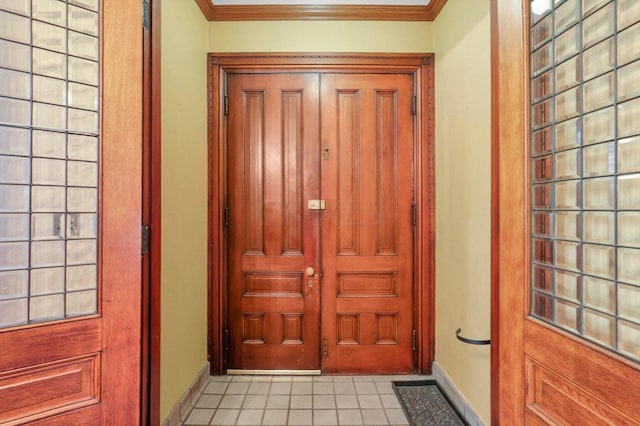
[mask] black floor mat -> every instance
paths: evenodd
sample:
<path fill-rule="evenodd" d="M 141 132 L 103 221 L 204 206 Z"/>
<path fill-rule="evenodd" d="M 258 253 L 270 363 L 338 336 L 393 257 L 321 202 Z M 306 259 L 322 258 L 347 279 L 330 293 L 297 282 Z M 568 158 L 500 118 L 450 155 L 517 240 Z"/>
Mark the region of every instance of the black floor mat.
<path fill-rule="evenodd" d="M 438 387 L 435 380 L 394 382 L 394 389 L 400 400 L 406 415 L 412 425 L 428 426 L 433 425 L 462 426 L 467 425 Z"/>

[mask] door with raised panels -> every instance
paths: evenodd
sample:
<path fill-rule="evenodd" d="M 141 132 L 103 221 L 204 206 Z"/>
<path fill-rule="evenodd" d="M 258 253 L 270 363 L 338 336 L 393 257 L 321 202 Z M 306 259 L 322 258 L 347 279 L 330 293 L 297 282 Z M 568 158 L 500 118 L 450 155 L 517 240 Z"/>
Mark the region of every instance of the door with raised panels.
<path fill-rule="evenodd" d="M 409 74 L 380 75 L 310 74 L 229 74 L 228 79 L 228 239 L 229 243 L 228 282 L 228 369 L 259 370 L 323 370 L 329 372 L 407 372 L 413 369 L 413 178 L 413 76 Z"/>

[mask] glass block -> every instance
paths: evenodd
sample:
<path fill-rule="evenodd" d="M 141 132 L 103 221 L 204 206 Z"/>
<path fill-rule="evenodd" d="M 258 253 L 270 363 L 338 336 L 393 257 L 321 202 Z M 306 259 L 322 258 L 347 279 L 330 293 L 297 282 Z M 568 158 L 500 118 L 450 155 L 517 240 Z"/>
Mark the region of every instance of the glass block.
<path fill-rule="evenodd" d="M 575 271 L 580 271 L 580 244 L 578 243 L 563 241 L 555 241 L 555 265 L 560 268 Z"/>
<path fill-rule="evenodd" d="M 545 126 L 551 124 L 553 119 L 552 106 L 552 98 L 544 101 L 533 106 L 532 111 L 532 124 L 534 128 Z"/>
<path fill-rule="evenodd" d="M 615 187 L 613 178 L 595 178 L 591 179 L 585 179 L 583 182 L 583 200 L 585 209 L 602 209 L 609 210 L 615 208 Z"/>
<path fill-rule="evenodd" d="M 96 86 L 98 85 L 98 64 L 97 62 L 74 57 L 68 57 L 69 77 L 68 75 L 69 80 Z"/>
<path fill-rule="evenodd" d="M 68 164 L 68 185 L 73 186 L 97 187 L 98 171 L 97 164 L 89 162 L 69 161 Z"/>
<path fill-rule="evenodd" d="M 88 109 L 93 111 L 97 111 L 99 98 L 98 90 L 96 87 L 75 83 L 69 83 L 69 105 L 76 108 Z"/>
<path fill-rule="evenodd" d="M 577 149 L 572 149 L 574 150 L 565 151 L 555 154 L 555 167 L 556 171 L 555 178 L 560 180 L 576 178 L 580 177 L 580 164 L 581 150 Z"/>
<path fill-rule="evenodd" d="M 97 238 L 97 214 L 69 214 L 68 219 L 67 238 L 73 239 L 74 238 Z"/>
<path fill-rule="evenodd" d="M 586 146 L 582 151 L 583 155 L 583 176 L 589 177 L 611 175 L 615 173 L 615 144 L 612 142 Z"/>
<path fill-rule="evenodd" d="M 582 26 L 583 46 L 587 47 L 596 43 L 612 35 L 614 30 L 614 4 L 610 2 L 610 4 L 601 9 L 583 20 Z"/>
<path fill-rule="evenodd" d="M 636 0 L 617 0 L 617 25 L 618 31 L 640 20 L 640 3 Z"/>
<path fill-rule="evenodd" d="M 21 184 L 19 183 L 28 184 L 30 181 L 30 163 L 29 158 L 13 156 L 0 156 L 0 183 L 11 184 Z"/>
<path fill-rule="evenodd" d="M 626 100 L 640 95 L 640 61 L 637 61 L 618 69 L 618 76 L 617 80 L 618 84 L 617 89 L 617 95 L 618 101 Z"/>
<path fill-rule="evenodd" d="M 577 22 L 579 18 L 579 9 L 577 0 L 566 0 L 563 4 L 556 8 L 554 12 L 555 30 L 555 34 L 559 34 L 564 30 Z"/>
<path fill-rule="evenodd" d="M 533 132 L 532 137 L 532 155 L 537 155 L 549 153 L 551 152 L 552 136 L 551 132 L 552 128 L 551 126 Z"/>
<path fill-rule="evenodd" d="M 622 103 L 618 105 L 618 137 L 624 137 L 640 134 L 640 120 L 637 119 L 640 114 L 640 98 L 636 98 L 636 99 Z"/>
<path fill-rule="evenodd" d="M 613 245 L 615 242 L 615 212 L 610 212 L 585 211 L 582 216 L 583 222 L 583 238 L 585 242 L 601 244 L 608 244 Z"/>
<path fill-rule="evenodd" d="M 13 69 L 21 71 L 30 72 L 31 70 L 31 49 L 29 46 L 4 40 L 0 40 L 0 67 Z"/>
<path fill-rule="evenodd" d="M 65 212 L 65 187 L 34 186 L 32 189 L 32 212 Z"/>
<path fill-rule="evenodd" d="M 63 267 L 56 268 L 52 268 L 32 269 L 30 272 L 30 291 L 31 295 L 44 295 L 60 293 L 64 292 L 65 280 L 65 272 Z"/>
<path fill-rule="evenodd" d="M 640 137 L 630 137 L 632 138 L 618 139 L 618 148 L 617 167 L 619 173 L 631 173 L 640 171 Z"/>
<path fill-rule="evenodd" d="M 618 349 L 622 352 L 640 361 L 640 325 L 621 320 L 618 324 L 618 336 L 619 342 Z"/>
<path fill-rule="evenodd" d="M 97 292 L 93 289 L 88 291 L 74 292 L 66 294 L 66 313 L 67 317 L 71 317 L 85 315 L 89 315 L 97 313 Z"/>
<path fill-rule="evenodd" d="M 580 83 L 580 67 L 579 56 L 576 56 L 555 67 L 555 91 L 559 92 L 575 86 Z M 541 76 L 542 77 L 552 72 L 550 71 Z"/>
<path fill-rule="evenodd" d="M 639 23 L 619 33 L 617 37 L 617 61 L 618 65 L 623 65 L 640 58 L 640 23 Z"/>
<path fill-rule="evenodd" d="M 576 25 L 555 39 L 555 64 L 559 63 L 579 52 L 582 46 L 579 29 L 581 25 Z"/>
<path fill-rule="evenodd" d="M 91 289 L 97 289 L 97 270 L 96 265 L 85 265 L 83 266 L 70 266 L 66 268 L 66 291 L 73 291 Z"/>
<path fill-rule="evenodd" d="M 63 27 L 67 25 L 66 20 L 66 11 L 67 7 L 66 3 L 56 0 L 34 0 L 32 6 L 32 15 L 34 19 L 46 22 Z"/>
<path fill-rule="evenodd" d="M 17 241 L 29 241 L 29 214 L 0 214 L 0 242 Z"/>
<path fill-rule="evenodd" d="M 30 133 L 28 129 L 9 127 L 0 126 L 0 154 L 26 156 L 30 155 L 31 147 L 30 149 L 31 142 L 30 137 Z"/>
<path fill-rule="evenodd" d="M 599 77 L 584 84 L 583 91 L 583 112 L 589 112 L 603 107 L 612 105 L 614 100 L 614 73 L 610 73 L 603 76 Z"/>
<path fill-rule="evenodd" d="M 52 295 L 32 297 L 30 299 L 29 314 L 29 319 L 33 322 L 63 318 L 64 316 L 64 294 L 58 294 L 56 295 Z"/>
<path fill-rule="evenodd" d="M 98 130 L 98 113 L 96 112 L 87 111 L 69 108 L 68 113 L 69 122 L 68 125 L 69 130 L 87 133 L 92 133 L 97 134 Z"/>
<path fill-rule="evenodd" d="M 551 213 L 547 212 L 533 212 L 533 234 L 546 237 L 552 237 L 552 231 L 553 233 L 551 218 Z"/>
<path fill-rule="evenodd" d="M 579 117 L 556 124 L 555 129 L 555 138 L 556 150 L 560 151 L 561 150 L 578 147 L 580 144 L 580 127 L 581 123 Z"/>
<path fill-rule="evenodd" d="M 562 121 L 579 115 L 581 106 L 580 97 L 581 92 L 580 87 L 575 87 L 577 88 L 570 89 L 560 94 L 556 95 L 555 100 L 555 115 L 557 121 Z"/>
<path fill-rule="evenodd" d="M 580 193 L 579 189 L 580 187 L 580 181 L 576 180 L 572 181 L 559 182 L 555 184 L 555 206 L 559 209 L 580 209 L 580 201 L 579 197 Z"/>
<path fill-rule="evenodd" d="M 6 327 L 24 324 L 28 322 L 28 309 L 27 298 L 17 299 L 0 301 L 0 327 Z"/>
<path fill-rule="evenodd" d="M 551 66 L 552 62 L 552 43 L 548 43 L 539 49 L 532 53 L 531 58 L 531 62 L 532 76 L 538 75 L 545 71 Z"/>
<path fill-rule="evenodd" d="M 551 184 L 545 185 L 534 185 L 532 193 L 532 200 L 533 208 L 542 209 L 547 209 L 551 207 Z"/>
<path fill-rule="evenodd" d="M 47 131 L 33 130 L 33 156 L 37 157 L 60 158 L 65 158 L 66 144 L 66 136 L 64 133 Z"/>
<path fill-rule="evenodd" d="M 13 271 L 0 272 L 0 300 L 13 299 L 27 296 L 29 284 L 28 275 L 28 271 L 24 270 L 19 270 Z"/>
<path fill-rule="evenodd" d="M 582 15 L 585 16 L 591 13 L 606 3 L 611 0 L 582 0 Z"/>
<path fill-rule="evenodd" d="M 558 211 L 555 214 L 556 225 L 555 223 L 555 236 L 560 239 L 572 240 L 576 241 L 580 239 L 579 230 L 579 225 L 580 215 L 578 212 L 566 211 Z"/>
<path fill-rule="evenodd" d="M 98 161 L 98 139 L 97 137 L 68 134 L 68 159 L 90 161 Z"/>
<path fill-rule="evenodd" d="M 31 124 L 31 104 L 29 101 L 5 98 L 0 97 L 0 123 L 6 123 L 10 124 L 23 125 L 27 126 Z"/>
<path fill-rule="evenodd" d="M 584 244 L 583 249 L 583 258 L 584 273 L 610 279 L 615 279 L 615 254 L 614 247 L 588 244 Z"/>
<path fill-rule="evenodd" d="M 67 43 L 66 30 L 60 27 L 37 21 L 33 21 L 32 26 L 32 41 L 34 46 L 62 53 L 66 53 L 67 49 Z"/>
<path fill-rule="evenodd" d="M 0 96 L 4 96 L 25 99 L 30 99 L 31 95 L 31 77 L 29 73 L 10 70 L 0 68 Z"/>
<path fill-rule="evenodd" d="M 96 12 L 73 6 L 69 6 L 68 11 L 68 27 L 73 30 L 95 36 L 97 36 L 99 27 L 98 16 Z"/>
<path fill-rule="evenodd" d="M 534 182 L 548 181 L 553 179 L 553 169 L 552 164 L 553 156 L 549 154 L 548 156 L 540 157 L 533 160 L 533 178 Z"/>
<path fill-rule="evenodd" d="M 597 310 L 613 314 L 615 313 L 616 299 L 616 287 L 614 282 L 587 276 L 583 277 L 583 301 L 584 305 Z"/>
<path fill-rule="evenodd" d="M 614 39 L 610 38 L 584 51 L 582 56 L 583 70 L 583 78 L 586 80 L 614 69 L 615 63 L 615 58 Z"/>
<path fill-rule="evenodd" d="M 62 80 L 47 77 L 37 76 L 33 76 L 33 97 L 34 101 L 49 103 L 66 106 L 66 82 Z"/>
<path fill-rule="evenodd" d="M 618 285 L 618 315 L 622 317 L 638 323 L 640 323 L 640 287 L 633 286 L 622 284 Z"/>
<path fill-rule="evenodd" d="M 52 129 L 66 129 L 66 108 L 64 107 L 34 102 L 33 105 L 33 126 Z"/>
<path fill-rule="evenodd" d="M 83 7 L 87 8 L 94 11 L 98 11 L 99 0 L 69 0 L 69 4 L 74 4 Z"/>
<path fill-rule="evenodd" d="M 553 241 L 549 239 L 535 238 L 533 240 L 533 256 L 535 261 L 541 263 L 546 263 L 551 265 L 553 262 Z"/>
<path fill-rule="evenodd" d="M 89 264 L 96 263 L 97 259 L 97 247 L 96 240 L 69 240 L 67 243 L 67 264 L 70 265 Z"/>
<path fill-rule="evenodd" d="M 31 0 L 0 0 L 0 9 L 7 11 L 29 16 L 31 15 Z"/>
<path fill-rule="evenodd" d="M 617 218 L 618 218 L 617 225 L 618 244 L 622 246 L 640 247 L 640 212 L 619 212 Z"/>
<path fill-rule="evenodd" d="M 99 59 L 99 49 L 98 40 L 96 37 L 90 36 L 73 31 L 68 31 L 69 47 L 69 54 L 75 56 L 96 61 Z"/>
<path fill-rule="evenodd" d="M 618 177 L 618 209 L 640 209 L 640 174 L 634 174 L 632 175 L 623 175 Z"/>
<path fill-rule="evenodd" d="M 534 50 L 546 42 L 549 41 L 552 35 L 552 15 L 548 15 L 548 16 L 539 22 L 531 28 L 531 50 Z"/>
<path fill-rule="evenodd" d="M 581 282 L 582 278 L 579 274 L 570 272 L 557 270 L 555 274 L 556 290 L 556 296 L 578 303 L 581 298 Z"/>
<path fill-rule="evenodd" d="M 550 296 L 543 294 L 535 292 L 533 295 L 533 306 L 532 313 L 539 318 L 544 319 L 548 321 L 553 321 L 553 311 L 554 299 Z"/>
<path fill-rule="evenodd" d="M 33 48 L 33 70 L 34 74 L 40 74 L 46 76 L 62 79 L 66 79 L 67 67 L 66 55 L 37 48 Z"/>
<path fill-rule="evenodd" d="M 64 245 L 64 241 L 35 241 L 31 243 L 31 267 L 38 268 L 64 265 L 65 256 Z"/>
<path fill-rule="evenodd" d="M 67 208 L 69 212 L 82 212 L 93 213 L 97 212 L 97 190 L 90 188 L 75 188 L 71 187 L 67 189 L 68 198 L 67 203 Z"/>
<path fill-rule="evenodd" d="M 33 168 L 32 175 L 32 183 L 40 185 L 65 185 L 66 177 L 66 172 L 65 161 L 61 160 L 34 158 L 32 161 Z"/>
<path fill-rule="evenodd" d="M 532 100 L 534 103 L 548 97 L 553 93 L 552 82 L 553 71 L 549 71 L 533 79 L 532 84 Z"/>
<path fill-rule="evenodd" d="M 533 270 L 533 274 L 532 283 L 533 287 L 539 290 L 549 293 L 553 292 L 553 286 L 552 275 L 553 271 L 549 268 L 545 268 L 538 265 L 534 265 Z"/>
<path fill-rule="evenodd" d="M 6 213 L 17 212 L 29 212 L 30 186 L 13 185 L 0 185 L 0 212 Z"/>
<path fill-rule="evenodd" d="M 6 270 L 23 269 L 28 267 L 29 255 L 29 244 L 26 242 L 11 242 L 9 243 L 0 243 L 0 271 Z"/>
<path fill-rule="evenodd" d="M 583 118 L 583 143 L 586 145 L 605 141 L 613 139 L 615 134 L 615 111 L 613 107 L 586 114 Z"/>
<path fill-rule="evenodd" d="M 61 213 L 41 214 L 37 214 L 33 213 L 31 219 L 31 238 L 34 240 L 48 240 L 64 238 L 65 220 L 65 215 Z"/>
<path fill-rule="evenodd" d="M 636 285 L 640 284 L 640 250 L 631 248 L 618 248 L 617 252 L 618 256 L 618 279 L 623 282 Z"/>
<path fill-rule="evenodd" d="M 31 40 L 31 24 L 29 18 L 2 11 L 0 11 L 0 38 L 27 44 L 29 44 Z"/>
<path fill-rule="evenodd" d="M 580 310 L 580 306 L 572 303 L 560 300 L 556 300 L 556 318 L 555 323 L 560 326 L 568 328 L 578 333 L 579 328 Z"/>
<path fill-rule="evenodd" d="M 589 309 L 584 309 L 584 335 L 605 345 L 611 347 L 615 346 L 615 318 Z"/>

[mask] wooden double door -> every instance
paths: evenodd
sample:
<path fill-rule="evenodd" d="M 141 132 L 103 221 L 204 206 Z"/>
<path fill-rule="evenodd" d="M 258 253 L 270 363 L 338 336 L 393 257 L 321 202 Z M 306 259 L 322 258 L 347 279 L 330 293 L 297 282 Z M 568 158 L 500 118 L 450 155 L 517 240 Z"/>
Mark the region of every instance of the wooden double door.
<path fill-rule="evenodd" d="M 261 370 L 322 370 L 326 372 L 399 373 L 414 370 L 414 290 L 413 285 L 414 229 L 414 78 L 412 74 L 291 73 L 287 74 L 229 74 L 227 132 L 228 180 L 227 369 Z"/>

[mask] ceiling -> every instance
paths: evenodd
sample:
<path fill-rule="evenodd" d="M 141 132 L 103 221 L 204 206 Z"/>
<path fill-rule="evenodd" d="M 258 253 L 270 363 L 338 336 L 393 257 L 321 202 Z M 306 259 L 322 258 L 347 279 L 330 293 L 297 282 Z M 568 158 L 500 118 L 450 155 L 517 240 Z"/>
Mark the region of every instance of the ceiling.
<path fill-rule="evenodd" d="M 212 21 L 249 20 L 379 20 L 414 21 L 433 21 L 447 0 L 322 0 L 321 4 L 316 0 L 195 0 L 208 20 Z"/>

